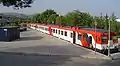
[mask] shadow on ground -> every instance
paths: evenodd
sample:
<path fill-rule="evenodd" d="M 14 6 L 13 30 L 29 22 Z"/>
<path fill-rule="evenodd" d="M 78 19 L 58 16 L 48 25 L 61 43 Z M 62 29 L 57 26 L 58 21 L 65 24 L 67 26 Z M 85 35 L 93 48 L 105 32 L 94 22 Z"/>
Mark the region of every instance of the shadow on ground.
<path fill-rule="evenodd" d="M 27 37 L 22 37 L 18 40 L 21 41 L 28 41 L 35 40 L 39 40 L 43 38 L 44 37 L 38 36 L 31 36 Z"/>
<path fill-rule="evenodd" d="M 116 60 L 113 60 L 107 61 L 99 65 L 102 66 L 120 66 L 120 59 Z"/>
<path fill-rule="evenodd" d="M 85 59 L 77 57 L 73 59 L 70 58 L 74 58 L 72 56 L 62 55 L 37 55 L 39 56 L 35 55 L 37 56 L 30 55 L 14 54 L 4 53 L 0 53 L 0 66 L 119 66 L 120 60 L 112 61 L 99 60 L 95 59 Z"/>
<path fill-rule="evenodd" d="M 64 55 L 75 56 L 79 56 L 80 58 L 80 55 L 85 55 L 91 53 L 89 51 L 82 49 L 84 48 L 81 48 L 77 47 L 79 48 L 69 45 L 71 46 L 67 45 L 60 46 L 58 45 L 41 45 L 39 46 L 27 47 L 23 47 L 10 49 L 4 50 L 7 52 L 16 52 L 29 53 L 35 53 L 42 54 L 55 55 Z"/>
<path fill-rule="evenodd" d="M 0 66 L 56 66 L 64 64 L 66 61 L 71 61 L 69 60 L 70 56 L 54 56 L 50 55 L 52 56 L 47 55 L 35 56 L 26 56 L 22 55 L 8 54 L 3 53 L 1 54 L 0 52 Z"/>

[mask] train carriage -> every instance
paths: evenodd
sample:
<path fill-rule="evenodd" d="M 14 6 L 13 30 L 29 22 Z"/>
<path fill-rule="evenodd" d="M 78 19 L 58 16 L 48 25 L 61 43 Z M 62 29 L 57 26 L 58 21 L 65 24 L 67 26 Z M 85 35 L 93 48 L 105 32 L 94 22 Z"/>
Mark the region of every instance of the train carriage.
<path fill-rule="evenodd" d="M 42 25 L 38 24 L 37 23 L 36 27 L 37 25 L 36 30 L 49 34 L 49 26 L 47 26 L 43 24 Z"/>
<path fill-rule="evenodd" d="M 32 29 L 36 29 L 40 31 L 48 34 L 52 36 L 53 36 L 69 41 L 69 42 L 81 45 L 81 46 L 93 49 L 96 48 L 98 50 L 103 51 L 107 50 L 108 46 L 107 43 L 108 45 L 108 31 L 107 31 L 103 29 L 96 29 L 96 32 L 94 28 L 78 27 L 64 27 L 53 25 L 36 24 L 30 24 L 30 26 Z M 116 37 L 116 33 L 114 32 L 109 33 L 111 34 L 111 40 L 113 40 L 113 44 L 112 42 L 110 49 L 112 50 L 116 49 L 114 50 L 118 50 L 118 41 Z"/>
<path fill-rule="evenodd" d="M 79 35 L 83 36 L 82 37 L 81 42 L 83 46 L 90 48 L 96 48 L 100 50 L 107 50 L 108 46 L 107 43 L 108 45 L 108 31 L 107 31 L 103 29 L 96 29 L 96 32 L 94 28 L 82 28 L 77 32 L 83 33 Z M 113 44 L 112 42 L 110 49 L 118 49 L 118 41 L 116 37 L 115 39 L 116 35 L 115 32 L 111 32 L 110 35 L 111 33 L 111 40 L 113 40 Z"/>

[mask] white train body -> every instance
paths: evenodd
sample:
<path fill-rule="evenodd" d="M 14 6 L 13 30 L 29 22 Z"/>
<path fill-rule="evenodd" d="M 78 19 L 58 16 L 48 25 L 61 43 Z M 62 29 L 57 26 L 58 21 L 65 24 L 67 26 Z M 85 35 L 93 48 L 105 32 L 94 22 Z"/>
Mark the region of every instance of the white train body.
<path fill-rule="evenodd" d="M 87 29 L 89 28 L 82 28 L 68 27 L 70 28 L 66 27 L 62 27 L 50 25 L 36 24 L 30 24 L 30 28 L 37 30 L 50 35 L 63 39 L 72 43 L 78 44 L 84 47 L 91 48 L 95 48 L 99 50 L 107 50 L 108 48 L 108 41 L 107 43 L 108 39 L 108 31 L 107 33 L 104 29 L 102 32 L 102 29 L 98 29 L 96 33 L 92 28 Z M 113 40 L 113 43 L 111 43 L 111 48 L 110 46 L 111 51 L 113 49 L 118 49 L 118 42 L 116 37 L 115 39 L 116 34 L 114 32 L 112 33 L 111 34 L 111 38 L 112 36 L 111 40 Z"/>

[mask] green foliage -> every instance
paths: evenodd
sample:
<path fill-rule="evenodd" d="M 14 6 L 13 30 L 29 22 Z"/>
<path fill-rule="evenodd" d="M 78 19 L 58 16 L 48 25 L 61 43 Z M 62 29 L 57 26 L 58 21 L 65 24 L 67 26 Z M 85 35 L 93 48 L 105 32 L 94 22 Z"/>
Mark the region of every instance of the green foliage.
<path fill-rule="evenodd" d="M 40 14 L 34 15 L 32 18 L 33 21 L 40 23 L 51 24 L 55 24 L 56 18 L 58 15 L 55 11 L 51 9 L 47 9 L 47 10 Z"/>
<path fill-rule="evenodd" d="M 118 22 L 117 24 L 116 18 L 117 18 L 113 12 L 111 16 L 110 15 L 111 23 L 111 28 L 112 26 L 111 30 L 117 33 L 118 35 L 119 33 L 118 25 L 119 26 L 120 26 Z"/>
<path fill-rule="evenodd" d="M 13 6 L 15 8 L 22 8 L 31 7 L 30 3 L 31 5 L 33 2 L 33 0 L 0 0 L 0 4 L 4 5 L 2 6 L 8 6 L 6 7 Z"/>
<path fill-rule="evenodd" d="M 72 12 L 68 12 L 67 14 L 63 16 L 61 14 L 61 16 L 55 12 L 55 11 L 51 9 L 47 9 L 47 10 L 41 13 L 35 15 L 31 18 L 32 20 L 32 22 L 34 22 L 48 24 L 60 25 L 67 26 L 85 26 L 94 28 L 95 27 L 95 23 L 97 23 L 97 28 L 104 29 L 108 30 L 109 25 L 109 21 L 111 21 L 111 31 L 113 31 L 117 32 L 118 35 L 120 32 L 119 27 L 120 29 L 119 25 L 120 26 L 120 22 L 119 24 L 116 22 L 116 15 L 115 17 L 114 13 L 109 17 L 107 14 L 104 16 L 103 17 L 101 12 L 101 16 L 93 16 L 88 13 L 79 11 L 80 10 L 73 10 Z"/>
<path fill-rule="evenodd" d="M 71 12 L 70 12 L 65 16 L 70 24 L 70 25 L 75 26 L 86 26 L 91 27 L 91 23 L 93 22 L 93 18 L 89 13 L 81 12 L 79 10 L 75 10 Z"/>
<path fill-rule="evenodd" d="M 102 16 L 102 12 L 100 17 L 98 16 L 93 16 L 88 13 L 84 12 L 80 12 L 79 10 L 73 10 L 73 11 L 68 13 L 64 16 L 59 16 L 59 14 L 57 14 L 54 10 L 50 9 L 48 9 L 43 12 L 35 15 L 29 18 L 24 19 L 22 18 L 17 18 L 15 17 L 11 18 L 12 22 L 8 25 L 18 25 L 22 23 L 33 22 L 33 23 L 37 23 L 52 24 L 60 25 L 69 26 L 84 26 L 91 27 L 95 27 L 95 23 L 97 23 L 97 28 L 100 28 L 108 30 L 109 24 L 110 21 L 111 23 L 111 31 L 115 31 L 118 34 L 120 34 L 120 23 L 116 22 L 116 17 L 114 13 L 111 13 L 113 14 L 109 17 L 107 14 L 104 16 Z M 4 5 L 2 6 L 7 6 L 7 7 L 11 6 L 16 9 L 30 7 L 34 0 L 0 0 L 0 4 Z"/>
<path fill-rule="evenodd" d="M 105 25 L 104 24 L 105 19 L 102 17 L 97 17 L 97 16 L 93 19 L 96 21 L 97 27 L 98 28 L 102 28 L 103 29 Z M 95 24 L 95 22 L 93 23 Z M 96 25 L 94 25 L 94 26 L 95 26 Z"/>
<path fill-rule="evenodd" d="M 109 18 L 107 14 L 106 13 L 105 20 L 105 29 L 108 30 L 109 24 Z"/>

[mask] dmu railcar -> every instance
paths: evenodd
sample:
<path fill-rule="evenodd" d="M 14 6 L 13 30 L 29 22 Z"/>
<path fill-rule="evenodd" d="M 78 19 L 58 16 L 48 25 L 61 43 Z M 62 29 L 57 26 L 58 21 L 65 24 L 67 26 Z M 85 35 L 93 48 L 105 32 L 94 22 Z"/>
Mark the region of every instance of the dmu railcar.
<path fill-rule="evenodd" d="M 29 27 L 36 30 L 49 34 L 49 35 L 57 37 L 68 41 L 75 44 L 79 44 L 79 45 L 87 48 L 96 49 L 99 51 L 104 52 L 102 51 L 107 51 L 108 47 L 108 31 L 107 31 L 103 29 L 97 29 L 95 30 L 94 28 L 78 27 L 64 27 L 53 25 L 37 24 L 29 24 Z M 118 51 L 118 40 L 116 36 L 116 33 L 114 32 L 109 33 L 111 34 L 110 40 L 111 38 L 112 42 L 110 46 L 110 50 L 114 50 Z"/>

